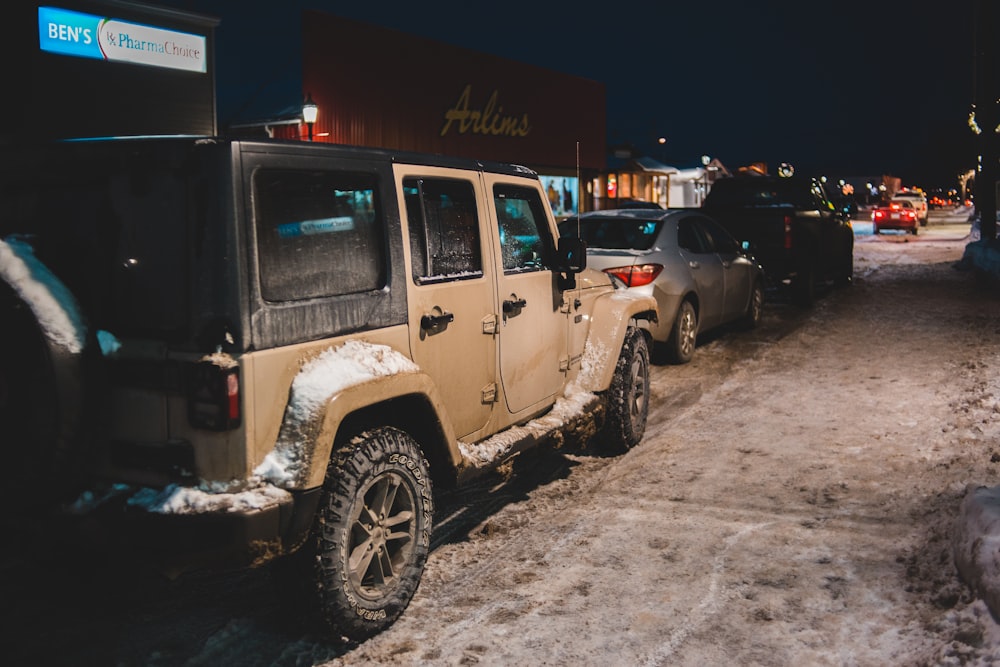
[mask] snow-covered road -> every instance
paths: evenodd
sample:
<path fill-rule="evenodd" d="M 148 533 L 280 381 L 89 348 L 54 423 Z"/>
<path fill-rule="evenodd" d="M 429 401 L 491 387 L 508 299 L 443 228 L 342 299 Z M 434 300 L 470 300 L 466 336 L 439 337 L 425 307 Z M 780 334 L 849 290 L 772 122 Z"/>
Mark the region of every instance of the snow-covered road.
<path fill-rule="evenodd" d="M 692 364 L 653 367 L 651 420 L 643 443 L 623 456 L 603 457 L 584 451 L 524 456 L 507 473 L 441 498 L 435 546 L 415 600 L 394 627 L 359 646 L 345 647 L 312 636 L 274 600 L 268 572 L 202 577 L 170 583 L 93 568 L 82 571 L 60 553 L 30 564 L 9 555 L 0 565 L 8 600 L 3 641 L 18 664 L 36 657 L 56 664 L 179 665 L 708 665 L 888 665 L 987 664 L 1000 658 L 1000 632 L 983 605 L 958 581 L 950 549 L 951 528 L 968 485 L 995 485 L 1000 475 L 1000 299 L 951 266 L 962 256 L 967 222 L 938 214 L 919 236 L 858 234 L 855 286 L 829 292 L 808 312 L 777 301 L 766 305 L 763 325 L 753 332 L 725 331 L 701 341 Z"/>

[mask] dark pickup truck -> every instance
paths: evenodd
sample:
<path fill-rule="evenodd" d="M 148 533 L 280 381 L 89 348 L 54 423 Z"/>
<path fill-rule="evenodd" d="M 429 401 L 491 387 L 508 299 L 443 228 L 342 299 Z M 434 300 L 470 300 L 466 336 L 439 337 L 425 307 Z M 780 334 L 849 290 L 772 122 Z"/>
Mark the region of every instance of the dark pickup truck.
<path fill-rule="evenodd" d="M 764 268 L 768 281 L 773 285 L 789 285 L 798 303 L 812 304 L 818 283 L 832 280 L 839 284 L 849 284 L 853 276 L 853 254 L 854 236 L 849 216 L 834 206 L 820 181 L 806 178 L 740 175 L 716 181 L 701 207 L 725 227 L 750 250 Z"/>

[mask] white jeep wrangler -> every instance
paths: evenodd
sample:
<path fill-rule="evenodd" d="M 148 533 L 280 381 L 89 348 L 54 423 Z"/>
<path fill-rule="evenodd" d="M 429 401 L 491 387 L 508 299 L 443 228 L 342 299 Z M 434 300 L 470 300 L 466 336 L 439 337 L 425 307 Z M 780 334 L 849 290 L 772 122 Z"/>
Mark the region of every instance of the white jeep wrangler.
<path fill-rule="evenodd" d="M 434 504 L 433 487 L 462 483 L 537 443 L 557 442 L 563 428 L 595 433 L 612 448 L 627 449 L 642 439 L 648 408 L 648 322 L 656 317 L 654 299 L 615 289 L 606 275 L 585 268 L 585 246 L 577 239 L 560 239 L 536 173 L 517 166 L 320 144 L 195 138 L 134 138 L 4 148 L 0 242 L 0 421 L 9 454 L 27 475 L 4 490 L 10 503 L 32 496 L 24 512 L 35 519 L 70 513 L 112 545 L 132 549 L 176 572 L 209 565 L 254 565 L 289 556 L 331 632 L 359 640 L 383 629 L 401 614 L 416 591 L 428 553 Z M 42 487 L 58 507 L 37 503 Z"/>

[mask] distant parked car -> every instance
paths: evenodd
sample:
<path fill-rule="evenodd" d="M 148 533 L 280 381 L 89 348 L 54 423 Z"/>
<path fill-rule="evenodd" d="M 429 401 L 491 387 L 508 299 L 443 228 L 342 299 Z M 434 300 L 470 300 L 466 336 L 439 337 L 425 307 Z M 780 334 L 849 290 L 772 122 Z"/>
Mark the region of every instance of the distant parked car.
<path fill-rule="evenodd" d="M 559 226 L 561 236 L 579 236 L 587 243 L 587 265 L 619 278 L 630 289 L 653 295 L 658 303 L 659 322 L 649 324 L 654 343 L 654 359 L 685 364 L 693 358 L 698 333 L 732 322 L 739 322 L 748 327 L 755 327 L 761 319 L 764 299 L 764 277 L 762 268 L 719 223 L 705 215 L 700 209 L 620 209 L 591 212 L 562 221 Z"/>
<path fill-rule="evenodd" d="M 814 303 L 819 285 L 831 280 L 836 284 L 847 285 L 852 283 L 854 234 L 849 215 L 834 205 L 821 181 L 810 178 L 741 175 L 720 179 L 714 183 L 702 206 L 702 210 L 725 227 L 733 236 L 746 245 L 763 266 L 769 282 L 776 286 L 788 285 L 796 302 L 807 306 Z"/>
<path fill-rule="evenodd" d="M 891 201 L 887 204 L 876 208 L 872 211 L 873 233 L 878 234 L 887 229 L 904 230 L 916 235 L 919 227 L 919 218 L 917 210 L 911 201 L 904 199 Z"/>
<path fill-rule="evenodd" d="M 928 211 L 929 207 L 927 198 L 923 192 L 916 190 L 903 190 L 893 195 L 890 201 L 909 201 L 915 210 L 920 226 L 926 226 L 928 222 Z"/>

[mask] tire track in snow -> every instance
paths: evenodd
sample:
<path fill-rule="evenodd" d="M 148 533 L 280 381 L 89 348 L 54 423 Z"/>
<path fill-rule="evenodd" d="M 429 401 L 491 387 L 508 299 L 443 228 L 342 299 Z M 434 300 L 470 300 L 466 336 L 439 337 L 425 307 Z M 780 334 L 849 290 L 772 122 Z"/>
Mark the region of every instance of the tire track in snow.
<path fill-rule="evenodd" d="M 748 535 L 762 528 L 770 526 L 772 522 L 747 525 L 725 540 L 725 547 L 713 561 L 711 577 L 707 592 L 699 604 L 687 615 L 686 619 L 653 653 L 643 664 L 646 667 L 657 667 L 664 664 L 680 648 L 695 629 L 719 611 L 724 603 L 743 595 L 751 586 L 744 584 L 720 592 L 720 579 L 726 564 L 727 555 L 731 548 Z"/>

